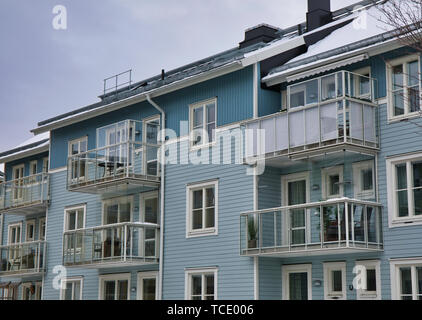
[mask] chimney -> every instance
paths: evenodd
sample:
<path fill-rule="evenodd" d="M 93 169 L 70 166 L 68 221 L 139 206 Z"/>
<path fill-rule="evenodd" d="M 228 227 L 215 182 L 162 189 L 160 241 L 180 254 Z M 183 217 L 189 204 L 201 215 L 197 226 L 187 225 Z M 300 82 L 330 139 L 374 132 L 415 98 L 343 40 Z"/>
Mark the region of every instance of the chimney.
<path fill-rule="evenodd" d="M 320 27 L 332 21 L 332 15 L 330 5 L 330 0 L 308 0 L 307 24 L 307 32 L 311 31 Z"/>
<path fill-rule="evenodd" d="M 279 29 L 266 24 L 260 24 L 260 25 L 250 28 L 245 31 L 245 40 L 239 43 L 239 48 L 244 48 L 252 45 L 255 44 L 263 42 L 266 43 L 273 41 L 273 40 L 278 38 L 277 31 L 278 33 Z"/>

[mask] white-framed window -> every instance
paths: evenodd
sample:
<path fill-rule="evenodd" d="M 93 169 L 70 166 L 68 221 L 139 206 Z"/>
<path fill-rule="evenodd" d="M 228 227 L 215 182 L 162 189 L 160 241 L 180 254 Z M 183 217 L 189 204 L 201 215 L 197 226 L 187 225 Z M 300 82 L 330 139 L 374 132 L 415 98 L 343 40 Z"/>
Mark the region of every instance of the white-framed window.
<path fill-rule="evenodd" d="M 42 172 L 44 173 L 48 173 L 49 169 L 49 159 L 50 158 L 46 157 L 44 158 L 43 159 L 43 165 Z"/>
<path fill-rule="evenodd" d="M 355 288 L 357 291 L 357 300 L 381 300 L 381 294 L 380 261 L 378 260 L 366 260 L 364 261 L 356 261 L 355 266 L 360 268 L 356 271 L 359 272 L 354 276 L 359 276 L 361 281 L 359 283 L 360 287 Z"/>
<path fill-rule="evenodd" d="M 375 178 L 374 161 L 370 160 L 371 161 L 365 161 L 353 163 L 352 167 L 353 173 L 353 178 L 354 194 L 356 198 L 361 199 L 375 199 Z"/>
<path fill-rule="evenodd" d="M 127 197 L 122 197 L 110 199 L 103 201 L 103 225 L 115 224 L 120 223 L 133 221 L 132 220 L 133 196 Z"/>
<path fill-rule="evenodd" d="M 363 77 L 357 77 L 359 76 L 354 77 L 354 82 L 355 80 L 354 86 L 356 89 L 355 96 L 362 98 L 370 98 L 372 91 L 372 87 L 371 89 L 372 84 L 370 80 L 371 76 L 371 69 L 369 66 L 353 71 L 353 73 L 361 75 Z"/>
<path fill-rule="evenodd" d="M 20 165 L 13 166 L 12 171 L 12 179 L 14 180 L 13 197 L 13 201 L 21 201 L 24 197 L 24 187 L 23 189 L 24 181 L 24 174 L 25 168 L 24 164 L 20 164 Z"/>
<path fill-rule="evenodd" d="M 70 207 L 65 209 L 64 227 L 64 231 L 74 231 L 86 228 L 85 227 L 86 205 L 77 205 L 79 206 Z M 64 244 L 65 246 L 65 252 L 76 254 L 82 251 L 83 243 L 83 233 L 76 233 L 75 236 L 69 236 L 65 238 L 66 240 Z"/>
<path fill-rule="evenodd" d="M 185 300 L 217 300 L 218 267 L 211 267 L 213 268 L 189 269 L 185 269 Z"/>
<path fill-rule="evenodd" d="M 393 300 L 422 300 L 422 258 L 412 258 L 410 259 L 403 259 L 393 260 L 390 262 L 391 282 L 391 292 Z"/>
<path fill-rule="evenodd" d="M 159 174 L 159 168 L 158 161 L 159 151 L 157 147 L 159 142 L 160 126 L 160 116 L 154 116 L 143 120 L 143 142 L 145 145 L 146 150 L 145 155 L 146 155 L 144 164 L 146 167 L 146 174 L 156 176 Z"/>
<path fill-rule="evenodd" d="M 216 235 L 218 232 L 218 180 L 211 181 L 197 184 L 188 185 L 187 190 L 187 205 L 186 203 L 187 211 L 187 237 L 209 235 Z"/>
<path fill-rule="evenodd" d="M 22 284 L 22 300 L 41 300 L 42 292 L 42 282 L 37 282 L 33 283 L 31 282 L 27 282 Z"/>
<path fill-rule="evenodd" d="M 130 300 L 130 285 L 131 273 L 125 273 L 123 274 L 119 274 L 99 275 L 99 300 Z"/>
<path fill-rule="evenodd" d="M 342 300 L 346 299 L 346 262 L 330 262 L 323 264 L 324 276 L 324 299 L 329 300 L 334 299 L 338 299 Z"/>
<path fill-rule="evenodd" d="M 322 176 L 322 194 L 324 199 L 340 198 L 344 195 L 343 188 L 343 166 L 338 166 L 330 168 L 325 168 L 321 170 Z"/>
<path fill-rule="evenodd" d="M 158 272 L 139 272 L 137 278 L 137 299 L 140 300 L 157 300 L 158 298 L 158 293 L 157 289 L 158 281 Z"/>
<path fill-rule="evenodd" d="M 190 133 L 191 147 L 200 147 L 205 146 L 211 144 L 215 142 L 215 134 L 217 119 L 217 98 L 213 98 L 199 103 L 194 104 L 189 106 L 190 110 Z"/>
<path fill-rule="evenodd" d="M 388 201 L 389 222 L 390 227 L 404 225 L 410 223 L 422 223 L 422 154 L 413 154 L 386 159 L 387 171 Z"/>
<path fill-rule="evenodd" d="M 75 155 L 81 153 L 86 152 L 87 150 L 88 137 L 86 136 L 68 142 L 68 152 L 69 156 Z"/>
<path fill-rule="evenodd" d="M 45 240 L 46 232 L 46 218 L 44 217 L 39 220 L 39 230 L 38 239 L 41 240 Z"/>
<path fill-rule="evenodd" d="M 283 265 L 282 268 L 282 300 L 312 300 L 312 264 L 300 264 L 298 265 Z"/>
<path fill-rule="evenodd" d="M 159 202 L 158 191 L 152 191 L 154 192 L 141 193 L 140 196 L 140 217 L 139 221 L 157 224 L 159 224 Z"/>
<path fill-rule="evenodd" d="M 25 242 L 30 242 L 35 241 L 35 220 L 33 219 L 26 221 L 26 233 Z"/>
<path fill-rule="evenodd" d="M 62 288 L 60 291 L 60 300 L 82 300 L 83 281 L 83 277 L 72 277 L 74 278 L 70 278 L 62 279 Z"/>
<path fill-rule="evenodd" d="M 14 244 L 21 243 L 22 241 L 22 222 L 17 222 L 19 223 L 14 223 L 9 225 L 8 228 L 8 244 Z"/>
<path fill-rule="evenodd" d="M 86 136 L 70 141 L 68 144 L 68 157 L 73 156 L 82 153 L 87 152 L 88 142 L 88 137 Z M 86 164 L 84 160 L 80 160 L 76 161 L 72 161 L 71 165 L 71 169 L 70 178 L 73 180 L 84 179 L 85 177 Z"/>
<path fill-rule="evenodd" d="M 387 63 L 387 79 L 388 101 L 389 105 L 388 110 L 388 114 L 389 120 L 399 120 L 414 115 L 418 115 L 421 110 L 420 95 L 421 86 L 420 65 L 420 59 L 419 55 L 410 55 L 398 59 L 392 60 Z"/>
<path fill-rule="evenodd" d="M 31 161 L 29 167 L 29 175 L 36 175 L 37 173 L 37 169 L 38 163 L 35 159 L 34 161 Z"/>

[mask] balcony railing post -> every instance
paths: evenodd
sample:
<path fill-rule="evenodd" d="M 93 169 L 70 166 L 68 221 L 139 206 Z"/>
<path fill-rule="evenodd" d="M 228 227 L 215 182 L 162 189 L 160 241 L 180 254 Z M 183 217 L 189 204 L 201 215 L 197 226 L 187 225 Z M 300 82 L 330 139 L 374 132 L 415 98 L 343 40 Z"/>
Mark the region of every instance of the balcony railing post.
<path fill-rule="evenodd" d="M 123 257 L 123 261 L 126 261 L 127 256 L 126 252 L 127 246 L 127 225 L 125 225 L 124 228 L 124 237 L 123 241 L 124 239 L 123 248 L 124 252 Z"/>
<path fill-rule="evenodd" d="M 368 232 L 368 228 L 367 211 L 367 205 L 365 205 L 364 208 L 364 236 L 366 247 L 368 248 L 369 243 Z"/>
<path fill-rule="evenodd" d="M 324 238 L 324 223 L 323 210 L 323 206 L 321 205 L 319 206 L 320 210 L 320 238 L 321 248 L 323 248 Z"/>
<path fill-rule="evenodd" d="M 346 200 L 345 205 L 345 223 L 346 241 L 346 247 L 349 247 L 349 216 L 348 203 Z"/>

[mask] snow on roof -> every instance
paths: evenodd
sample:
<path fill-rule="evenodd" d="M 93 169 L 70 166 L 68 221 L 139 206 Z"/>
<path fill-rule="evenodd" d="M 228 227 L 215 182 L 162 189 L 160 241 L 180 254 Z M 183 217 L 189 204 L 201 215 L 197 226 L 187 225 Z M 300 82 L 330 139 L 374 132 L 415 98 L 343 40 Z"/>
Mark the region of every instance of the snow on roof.
<path fill-rule="evenodd" d="M 35 136 L 29 139 L 10 150 L 0 153 L 0 161 L 5 162 L 13 158 L 19 157 L 19 155 L 27 155 L 38 150 L 46 149 L 44 148 L 49 145 L 49 132 L 46 132 Z"/>
<path fill-rule="evenodd" d="M 308 58 L 314 57 L 322 53 L 333 50 L 374 37 L 393 30 L 392 26 L 387 25 L 381 21 L 382 14 L 377 6 L 373 6 L 352 14 L 353 21 L 334 31 L 329 35 L 308 48 L 307 52 L 292 59 L 284 65 L 276 68 L 271 71 L 268 76 L 264 77 L 263 80 L 265 81 L 281 75 L 289 71 L 293 71 L 293 68 L 298 69 L 302 69 L 296 65 Z M 303 66 L 308 66 L 311 64 L 304 63 Z"/>
<path fill-rule="evenodd" d="M 14 148 L 11 150 L 19 148 L 32 144 L 39 142 L 46 139 L 49 139 L 49 132 L 45 132 L 38 135 L 36 135 L 27 140 L 22 143 L 18 145 Z"/>

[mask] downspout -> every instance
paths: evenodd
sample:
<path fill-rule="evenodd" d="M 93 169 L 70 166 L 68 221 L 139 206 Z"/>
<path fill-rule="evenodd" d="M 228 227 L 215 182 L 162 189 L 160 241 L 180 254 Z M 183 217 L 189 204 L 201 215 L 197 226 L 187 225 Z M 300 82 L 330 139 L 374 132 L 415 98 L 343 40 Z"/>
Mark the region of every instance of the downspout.
<path fill-rule="evenodd" d="M 158 299 L 162 301 L 162 293 L 163 263 L 164 241 L 164 200 L 165 178 L 165 154 L 162 147 L 160 154 L 161 160 L 161 174 L 160 197 L 160 242 L 159 265 L 158 290 Z M 163 109 L 154 102 L 148 93 L 146 96 L 148 102 L 156 109 L 161 113 L 162 120 L 161 129 L 161 140 L 162 146 L 165 141 L 165 131 L 162 129 L 165 129 L 165 113 Z"/>

